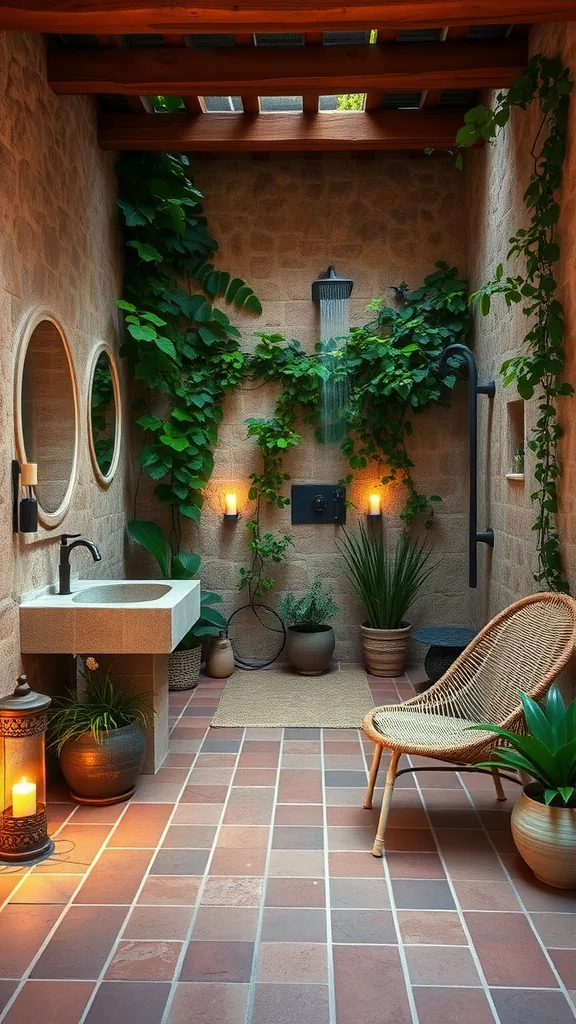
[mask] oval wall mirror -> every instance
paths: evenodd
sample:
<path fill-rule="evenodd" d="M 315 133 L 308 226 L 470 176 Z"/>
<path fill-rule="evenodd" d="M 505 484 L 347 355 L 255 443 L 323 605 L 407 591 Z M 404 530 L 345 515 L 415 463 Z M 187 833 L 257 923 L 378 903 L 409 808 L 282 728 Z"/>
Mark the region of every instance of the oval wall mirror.
<path fill-rule="evenodd" d="M 120 408 L 121 410 L 119 379 L 116 365 L 112 351 L 106 343 L 101 343 L 93 353 L 89 385 L 88 418 L 88 432 L 91 457 L 95 473 L 100 483 L 105 487 L 111 482 L 118 464 L 121 435 Z"/>
<path fill-rule="evenodd" d="M 76 383 L 70 350 L 62 328 L 49 314 L 36 314 L 28 323 L 20 347 L 16 378 L 16 437 L 18 457 L 21 462 L 37 463 L 38 483 L 35 488 L 40 520 L 45 526 L 54 527 L 60 522 L 69 506 L 76 479 L 78 447 L 78 404 Z"/>

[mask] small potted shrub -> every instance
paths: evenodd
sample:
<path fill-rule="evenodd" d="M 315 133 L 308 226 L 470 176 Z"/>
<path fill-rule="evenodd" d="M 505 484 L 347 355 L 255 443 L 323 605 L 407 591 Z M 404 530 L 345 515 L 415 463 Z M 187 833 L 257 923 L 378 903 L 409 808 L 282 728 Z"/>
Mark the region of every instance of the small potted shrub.
<path fill-rule="evenodd" d="M 520 692 L 528 733 L 517 734 L 492 724 L 479 724 L 470 728 L 493 731 L 508 744 L 495 750 L 490 761 L 478 763 L 477 767 L 498 767 L 523 773 L 534 781 L 526 785 L 512 812 L 511 825 L 513 838 L 520 855 L 539 879 L 549 885 L 560 888 L 576 888 L 576 699 L 566 708 L 558 687 L 553 685 L 550 689 L 543 707 L 526 694 Z"/>
<path fill-rule="evenodd" d="M 202 658 L 202 642 L 205 637 L 217 637 L 222 630 L 227 630 L 227 620 L 212 606 L 223 601 L 218 594 L 202 590 L 200 617 L 169 656 L 169 690 L 179 690 L 195 688 L 198 682 Z M 179 552 L 173 553 L 160 527 L 154 522 L 132 520 L 128 525 L 128 531 L 131 538 L 154 556 L 164 579 L 194 579 L 197 575 L 201 562 L 200 555 L 189 552 Z"/>
<path fill-rule="evenodd" d="M 286 649 L 289 660 L 297 672 L 304 675 L 319 675 L 326 671 L 330 665 L 335 645 L 334 629 L 327 622 L 339 611 L 332 598 L 332 591 L 322 585 L 321 579 L 315 579 L 303 597 L 297 599 L 291 592 L 285 595 L 281 605 L 280 612 L 282 619 L 289 624 L 286 633 Z"/>
<path fill-rule="evenodd" d="M 54 698 L 54 706 L 50 714 L 50 728 L 53 746 L 58 754 L 63 775 L 70 788 L 72 798 L 81 803 L 101 805 L 112 804 L 128 799 L 134 792 L 136 780 L 143 767 L 146 743 L 143 730 L 152 712 L 148 697 L 137 694 L 112 682 L 109 674 L 98 674 L 98 665 L 94 658 L 88 657 L 84 665 L 78 668 L 86 683 L 85 693 L 79 696 L 71 691 L 67 697 Z"/>
<path fill-rule="evenodd" d="M 412 541 L 404 531 L 400 536 L 394 552 L 388 552 L 382 533 L 370 531 L 361 523 L 357 534 L 346 531 L 339 547 L 347 567 L 347 574 L 365 607 L 368 618 L 361 627 L 364 656 L 368 671 L 373 675 L 391 677 L 400 675 L 404 668 L 411 626 L 405 619 L 406 613 L 417 597 L 434 568 L 430 561 L 431 547 L 426 541 Z"/>

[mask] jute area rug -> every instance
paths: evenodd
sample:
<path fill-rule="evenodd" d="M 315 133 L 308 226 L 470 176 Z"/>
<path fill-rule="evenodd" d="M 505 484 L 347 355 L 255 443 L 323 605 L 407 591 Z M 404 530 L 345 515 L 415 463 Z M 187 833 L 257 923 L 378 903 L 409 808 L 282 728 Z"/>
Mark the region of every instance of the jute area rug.
<path fill-rule="evenodd" d="M 294 727 L 359 728 L 363 717 L 374 704 L 364 672 L 360 670 L 336 670 L 320 676 L 304 676 L 281 670 L 273 671 L 259 670 L 250 672 L 237 670 L 229 679 L 215 716 L 211 723 L 213 727 Z"/>

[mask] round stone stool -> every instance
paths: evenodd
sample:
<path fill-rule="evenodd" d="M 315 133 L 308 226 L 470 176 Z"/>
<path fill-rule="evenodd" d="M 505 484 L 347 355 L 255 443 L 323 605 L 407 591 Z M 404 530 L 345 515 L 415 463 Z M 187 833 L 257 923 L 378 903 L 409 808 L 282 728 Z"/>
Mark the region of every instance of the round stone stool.
<path fill-rule="evenodd" d="M 436 627 L 426 627 L 413 630 L 412 636 L 417 642 L 430 646 L 423 664 L 431 684 L 438 681 L 477 634 L 475 628 L 464 626 L 438 626 Z"/>

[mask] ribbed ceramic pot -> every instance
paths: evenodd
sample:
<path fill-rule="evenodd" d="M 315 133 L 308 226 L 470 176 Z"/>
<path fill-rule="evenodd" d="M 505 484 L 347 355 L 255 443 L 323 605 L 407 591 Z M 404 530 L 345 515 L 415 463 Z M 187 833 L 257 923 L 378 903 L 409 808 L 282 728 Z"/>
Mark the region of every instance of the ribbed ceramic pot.
<path fill-rule="evenodd" d="M 378 676 L 392 677 L 401 675 L 405 665 L 410 634 L 412 628 L 410 624 L 403 624 L 399 629 L 376 629 L 365 625 L 361 626 L 363 650 L 367 669 L 370 674 Z"/>
<path fill-rule="evenodd" d="M 290 662 L 298 674 L 307 675 L 319 675 L 325 672 L 330 666 L 335 646 L 335 637 L 333 627 L 326 625 L 313 627 L 313 629 L 300 626 L 289 626 L 286 631 L 286 652 Z"/>
<path fill-rule="evenodd" d="M 556 807 L 548 806 L 532 797 L 540 791 L 537 784 L 530 784 L 523 792 L 512 811 L 511 822 L 512 834 L 519 853 L 538 879 L 551 886 L 566 889 L 576 888 L 576 807 Z"/>
<path fill-rule="evenodd" d="M 202 653 L 202 649 L 200 645 L 192 649 L 175 651 L 170 654 L 168 660 L 168 673 L 169 691 L 175 691 L 192 689 L 197 686 L 200 672 Z"/>
<path fill-rule="evenodd" d="M 91 732 L 85 733 L 77 739 L 66 741 L 60 755 L 60 764 L 63 775 L 70 788 L 73 799 L 80 803 L 109 804 L 128 799 L 134 791 L 136 781 L 143 767 L 146 743 L 144 734 L 137 722 L 99 735 L 101 743 L 96 742 Z"/>

